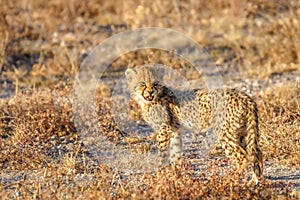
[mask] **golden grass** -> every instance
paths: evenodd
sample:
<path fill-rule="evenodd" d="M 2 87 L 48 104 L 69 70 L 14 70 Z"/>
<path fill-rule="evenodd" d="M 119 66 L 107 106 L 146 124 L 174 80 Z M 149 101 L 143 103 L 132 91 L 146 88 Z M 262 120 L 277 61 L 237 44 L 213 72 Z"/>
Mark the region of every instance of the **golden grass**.
<path fill-rule="evenodd" d="M 260 128 L 262 135 L 263 146 L 263 150 L 265 155 L 265 159 L 275 159 L 280 160 L 281 163 L 290 164 L 298 167 L 300 160 L 299 152 L 300 148 L 299 144 L 300 140 L 300 83 L 291 83 L 290 84 L 274 88 L 268 91 L 266 91 L 264 96 L 258 102 L 260 114 L 260 122 L 261 120 Z"/>
<path fill-rule="evenodd" d="M 195 176 L 199 172 L 186 160 L 184 166 L 175 170 L 164 169 L 160 172 L 131 175 L 124 175 L 90 158 L 75 128 L 72 106 L 73 80 L 84 57 L 101 42 L 113 34 L 127 30 L 151 26 L 169 28 L 180 31 L 193 38 L 205 48 L 222 70 L 227 68 L 239 71 L 244 78 L 269 79 L 275 75 L 284 76 L 300 71 L 300 6 L 298 1 L 231 0 L 225 1 L 180 1 L 176 0 L 164 1 L 120 1 L 65 1 L 55 0 L 48 2 L 37 0 L 12 0 L 1 4 L 0 12 L 0 91 L 14 92 L 14 95 L 0 99 L 0 167 L 1 171 L 0 194 L 1 198 L 64 199 L 89 199 L 96 198 L 117 199 L 152 199 L 156 198 L 169 199 L 220 199 L 224 198 L 239 199 L 269 199 L 279 197 L 286 198 L 291 197 L 289 186 L 286 182 L 276 184 L 267 180 L 257 187 L 249 186 L 243 176 L 220 167 L 222 161 L 212 162 L 205 173 Z M 271 87 L 255 95 L 259 109 L 261 140 L 262 148 L 266 160 L 277 161 L 283 165 L 299 167 L 300 159 L 300 89 L 299 80 L 292 80 L 287 84 Z M 122 73 L 128 65 L 139 65 L 149 62 L 160 62 L 178 69 L 189 66 L 184 61 L 166 52 L 152 51 L 124 54 L 112 64 L 113 71 L 107 75 Z M 110 141 L 121 142 L 126 135 L 115 124 L 110 123 L 111 115 L 106 98 L 100 98 L 97 110 L 101 124 L 100 128 Z M 112 94 L 104 84 L 98 88 L 100 97 L 108 97 Z M 200 78 L 192 73 L 186 74 L 192 79 Z"/>

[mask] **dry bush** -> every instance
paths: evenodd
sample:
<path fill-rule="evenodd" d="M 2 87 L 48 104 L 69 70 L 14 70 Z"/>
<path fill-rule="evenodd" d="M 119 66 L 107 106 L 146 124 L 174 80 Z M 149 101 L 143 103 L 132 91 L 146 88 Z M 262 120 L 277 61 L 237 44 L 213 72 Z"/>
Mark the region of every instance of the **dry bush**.
<path fill-rule="evenodd" d="M 1 147 L 1 169 L 34 169 L 42 167 L 46 167 L 50 160 L 56 157 L 59 157 L 59 150 L 63 151 L 63 147 L 62 149 L 57 148 L 59 144 L 57 143 L 77 143 L 78 137 L 73 122 L 72 105 L 70 93 L 72 88 L 66 84 L 57 85 L 57 88 L 52 90 L 46 89 L 41 91 L 27 90 L 15 96 L 11 99 L 1 104 L 0 109 L 0 134 L 2 138 Z"/>
<path fill-rule="evenodd" d="M 212 163 L 204 174 L 199 175 L 199 170 L 188 165 L 174 171 L 166 169 L 156 173 L 125 176 L 116 171 L 98 163 L 88 162 L 88 154 L 82 146 L 80 137 L 75 128 L 72 107 L 72 86 L 63 82 L 73 81 L 81 62 L 94 47 L 113 34 L 128 30 L 150 26 L 171 28 L 180 31 L 193 38 L 206 49 L 221 69 L 237 70 L 246 77 L 269 79 L 274 75 L 285 75 L 295 71 L 299 72 L 300 32 L 299 28 L 300 6 L 298 0 L 286 1 L 244 0 L 184 1 L 173 0 L 167 1 L 119 1 L 66 1 L 54 0 L 49 2 L 38 0 L 13 0 L 3 2 L 0 7 L 0 92 L 4 91 L 4 99 L 0 99 L 0 166 L 1 172 L 0 197 L 5 198 L 29 198 L 50 199 L 98 198 L 113 199 L 117 198 L 146 199 L 153 198 L 178 199 L 220 199 L 224 198 L 239 199 L 269 199 L 279 197 L 288 198 L 289 186 L 285 183 L 276 184 L 266 181 L 256 187 L 249 186 L 243 175 L 228 171 L 218 163 Z M 278 160 L 280 164 L 299 165 L 300 118 L 299 83 L 292 85 L 271 88 L 260 95 L 258 100 L 262 146 L 266 160 Z M 119 57 L 104 75 L 117 78 L 121 75 L 126 67 L 156 62 L 163 63 L 179 70 L 188 68 L 186 62 L 169 52 L 146 50 L 138 52 L 130 52 Z M 112 92 L 104 85 L 99 85 L 99 94 L 95 100 L 100 128 L 110 141 L 121 142 L 127 135 L 121 131 L 113 121 L 108 98 Z M 26 170 L 34 170 L 14 179 L 14 175 L 3 179 L 10 172 L 6 170 L 23 170 L 15 173 L 22 173 Z M 190 79 L 198 79 L 195 73 L 183 70 Z"/>
<path fill-rule="evenodd" d="M 25 85 L 31 85 L 51 84 L 57 80 L 73 76 L 76 72 L 83 58 L 94 47 L 113 33 L 117 33 L 121 31 L 150 26 L 166 27 L 181 31 L 194 38 L 207 49 L 215 61 L 221 66 L 230 64 L 234 66 L 239 66 L 240 70 L 247 75 L 258 75 L 266 77 L 274 73 L 281 73 L 293 70 L 299 70 L 299 6 L 296 1 L 264 1 L 258 0 L 246 1 L 209 1 L 211 2 L 192 1 L 184 2 L 175 0 L 162 2 L 158 1 L 114 1 L 92 1 L 87 3 L 79 1 L 63 2 L 55 0 L 48 3 L 40 1 L 29 1 L 25 3 L 16 0 L 8 2 L 1 7 L 1 41 L 2 69 L 9 74 L 2 74 L 4 79 L 11 79 L 11 72 L 14 73 L 14 68 L 24 71 L 22 79 L 26 80 Z"/>
<path fill-rule="evenodd" d="M 274 159 L 279 160 L 282 164 L 284 163 L 293 165 L 297 167 L 300 162 L 299 150 L 300 150 L 300 88 L 299 82 L 295 84 L 291 83 L 290 84 L 278 87 L 276 87 L 266 91 L 264 95 L 260 98 L 258 102 L 260 114 L 260 130 L 262 134 L 262 143 L 265 159 Z"/>
<path fill-rule="evenodd" d="M 156 173 L 125 176 L 117 172 L 109 172 L 103 171 L 91 174 L 87 173 L 85 174 L 65 173 L 60 170 L 45 169 L 34 172 L 40 176 L 29 173 L 19 182 L 11 185 L 6 188 L 11 190 L 20 191 L 16 196 L 27 198 L 34 197 L 44 199 L 57 198 L 72 199 L 77 198 L 92 199 L 96 198 L 119 199 L 197 199 L 201 198 L 206 199 L 253 199 L 288 198 L 289 187 L 282 183 L 278 183 L 264 182 L 256 187 L 247 184 L 242 175 L 235 172 L 229 172 L 226 170 L 220 170 L 221 162 L 212 162 L 207 171 L 214 175 L 209 175 L 205 172 L 199 176 L 195 176 L 195 171 L 192 166 L 186 163 L 186 167 L 180 167 L 175 169 L 169 168 L 163 169 Z M 14 195 L 5 192 L 4 188 L 0 188 L 0 194 L 3 194 L 11 199 Z"/>

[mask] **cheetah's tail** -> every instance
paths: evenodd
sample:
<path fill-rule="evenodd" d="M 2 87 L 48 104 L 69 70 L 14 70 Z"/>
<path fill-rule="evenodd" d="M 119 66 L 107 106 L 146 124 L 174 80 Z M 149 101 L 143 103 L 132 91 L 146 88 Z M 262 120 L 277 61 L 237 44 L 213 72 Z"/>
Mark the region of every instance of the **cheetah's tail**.
<path fill-rule="evenodd" d="M 249 106 L 248 114 L 247 119 L 247 137 L 246 152 L 247 150 L 249 160 L 251 163 L 253 171 L 253 175 L 252 180 L 255 179 L 256 182 L 258 182 L 258 178 L 262 178 L 263 168 L 263 155 L 259 147 L 259 134 L 258 119 L 258 115 L 257 106 L 254 100 L 250 99 Z"/>

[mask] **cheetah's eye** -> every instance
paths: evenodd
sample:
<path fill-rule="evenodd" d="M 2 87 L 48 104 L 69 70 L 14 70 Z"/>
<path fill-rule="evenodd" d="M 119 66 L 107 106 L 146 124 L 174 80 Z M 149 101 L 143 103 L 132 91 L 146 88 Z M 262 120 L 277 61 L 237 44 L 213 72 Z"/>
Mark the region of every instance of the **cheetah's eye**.
<path fill-rule="evenodd" d="M 144 82 L 139 82 L 138 85 L 140 87 L 145 87 L 146 85 L 146 83 Z"/>
<path fill-rule="evenodd" d="M 158 86 L 160 84 L 159 81 L 155 81 L 153 84 L 154 86 Z"/>

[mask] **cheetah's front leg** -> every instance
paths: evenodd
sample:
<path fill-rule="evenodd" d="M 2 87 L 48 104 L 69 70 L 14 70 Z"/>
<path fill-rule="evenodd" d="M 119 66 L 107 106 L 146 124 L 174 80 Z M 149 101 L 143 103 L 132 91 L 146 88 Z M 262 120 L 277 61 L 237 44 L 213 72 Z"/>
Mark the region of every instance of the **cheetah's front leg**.
<path fill-rule="evenodd" d="M 172 127 L 171 127 L 167 125 L 163 125 L 157 134 L 156 138 L 158 145 L 158 149 L 161 150 L 162 150 L 168 147 L 168 145 L 170 149 L 169 152 L 170 160 L 172 163 L 177 161 L 180 160 L 181 156 L 182 146 L 181 137 L 178 130 L 172 130 Z"/>

